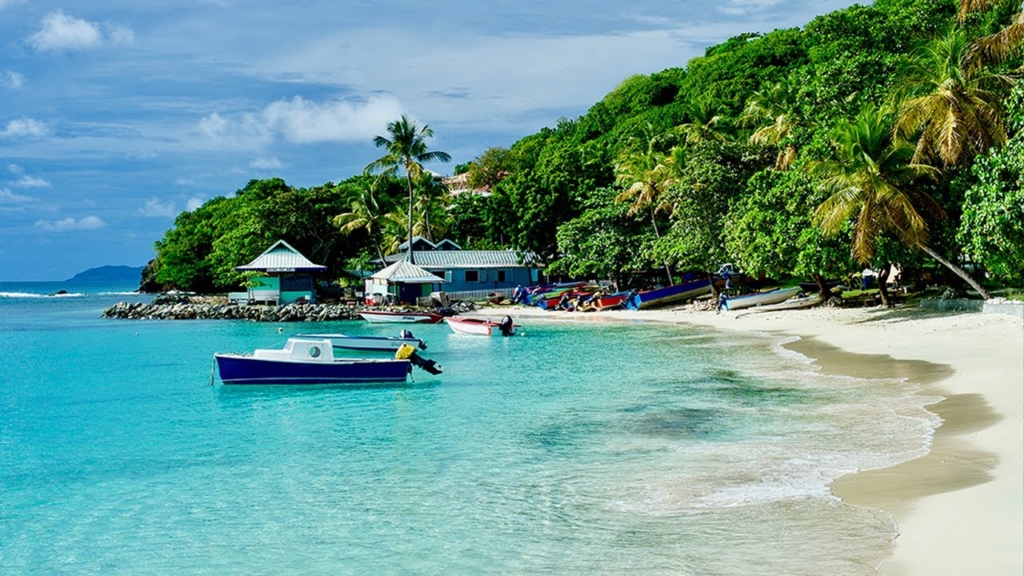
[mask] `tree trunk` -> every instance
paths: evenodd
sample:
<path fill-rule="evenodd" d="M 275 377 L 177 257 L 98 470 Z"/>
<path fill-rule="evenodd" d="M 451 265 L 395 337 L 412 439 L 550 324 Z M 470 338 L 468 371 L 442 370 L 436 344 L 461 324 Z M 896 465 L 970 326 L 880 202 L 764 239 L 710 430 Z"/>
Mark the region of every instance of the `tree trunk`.
<path fill-rule="evenodd" d="M 890 273 L 891 265 L 890 263 L 886 263 L 881 269 L 876 279 L 878 286 L 882 306 L 886 308 L 892 307 L 888 291 L 887 281 Z"/>
<path fill-rule="evenodd" d="M 831 297 L 831 289 L 827 285 L 824 277 L 818 274 L 812 274 L 811 277 L 813 281 L 817 284 L 819 291 L 824 301 L 828 301 Z"/>
<path fill-rule="evenodd" d="M 655 211 L 652 204 L 651 209 L 652 225 L 655 232 L 656 238 L 660 239 L 660 234 L 658 228 L 656 224 Z M 671 271 L 667 263 L 663 263 L 668 280 L 668 285 L 672 287 L 673 283 Z"/>
<path fill-rule="evenodd" d="M 933 258 L 948 268 L 965 281 L 979 293 L 983 299 L 987 300 L 991 298 L 988 292 L 982 287 L 962 269 L 945 259 L 932 249 L 924 244 L 918 244 L 917 246 Z"/>
<path fill-rule="evenodd" d="M 413 230 L 413 187 L 408 165 L 406 165 L 406 170 L 409 200 L 408 229 L 408 262 L 413 265 L 414 263 L 412 236 Z"/>

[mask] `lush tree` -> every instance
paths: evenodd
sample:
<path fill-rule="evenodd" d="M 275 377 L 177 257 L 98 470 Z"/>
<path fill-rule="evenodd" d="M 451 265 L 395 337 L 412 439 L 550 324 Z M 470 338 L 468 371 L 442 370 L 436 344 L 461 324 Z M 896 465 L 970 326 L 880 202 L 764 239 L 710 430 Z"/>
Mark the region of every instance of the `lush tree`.
<path fill-rule="evenodd" d="M 441 151 L 428 151 L 426 139 L 433 137 L 433 132 L 427 124 L 420 128 L 415 123 L 403 115 L 400 119 L 389 123 L 387 129 L 390 139 L 379 135 L 374 138 L 375 147 L 386 149 L 385 155 L 367 166 L 367 171 L 378 172 L 389 175 L 397 173 L 398 166 L 403 168 L 407 184 L 408 194 L 408 261 L 414 264 L 413 249 L 414 179 L 424 172 L 423 163 L 437 161 L 448 162 L 451 158 L 449 154 Z"/>
<path fill-rule="evenodd" d="M 854 121 L 840 123 L 832 133 L 836 159 L 812 163 L 809 168 L 812 174 L 820 179 L 820 186 L 831 195 L 816 209 L 815 219 L 827 233 L 834 234 L 854 218 L 851 254 L 861 263 L 869 263 L 874 257 L 879 243 L 886 234 L 893 234 L 906 244 L 923 250 L 969 283 L 987 299 L 987 292 L 966 273 L 936 252 L 928 243 L 928 224 L 917 207 L 936 215 L 941 214 L 941 209 L 931 197 L 914 187 L 915 181 L 924 176 L 936 177 L 939 173 L 935 168 L 913 162 L 914 146 L 894 138 L 894 114 L 887 109 L 865 106 Z"/>
<path fill-rule="evenodd" d="M 628 151 L 621 156 L 616 166 L 616 180 L 625 189 L 614 198 L 615 202 L 629 203 L 629 214 L 648 212 L 655 237 L 660 239 L 661 235 L 657 224 L 657 214 L 666 207 L 661 203 L 661 197 L 675 182 L 674 174 L 666 161 L 666 156 L 657 151 L 657 139 L 649 136 L 644 149 Z M 672 285 L 672 275 L 667 262 L 664 265 L 668 283 Z"/>
<path fill-rule="evenodd" d="M 787 81 L 780 81 L 756 92 L 749 97 L 739 121 L 741 125 L 756 128 L 749 138 L 750 145 L 779 147 L 775 168 L 782 170 L 788 169 L 796 159 L 796 147 L 789 141 L 799 121 L 795 108 L 796 92 L 794 85 Z"/>
<path fill-rule="evenodd" d="M 903 102 L 896 130 L 904 138 L 916 137 L 918 142 L 913 161 L 951 166 L 963 163 L 969 164 L 973 157 L 1005 142 L 1006 134 L 1000 112 L 1001 88 L 1013 84 L 1009 77 L 988 72 L 987 68 L 969 66 L 968 61 L 971 45 L 962 29 L 951 27 L 948 32 L 915 51 L 910 61 L 906 81 L 911 94 L 920 94 Z"/>
<path fill-rule="evenodd" d="M 387 197 L 380 191 L 384 182 L 381 178 L 364 178 L 356 196 L 350 201 L 349 210 L 334 217 L 333 222 L 339 229 L 341 233 L 347 236 L 357 231 L 365 231 L 380 260 L 384 261 L 384 254 L 382 248 L 382 230 L 391 207 Z"/>
<path fill-rule="evenodd" d="M 490 147 L 468 165 L 468 183 L 471 190 L 483 190 L 490 191 L 504 178 L 511 172 L 512 164 L 509 150 L 501 147 Z"/>

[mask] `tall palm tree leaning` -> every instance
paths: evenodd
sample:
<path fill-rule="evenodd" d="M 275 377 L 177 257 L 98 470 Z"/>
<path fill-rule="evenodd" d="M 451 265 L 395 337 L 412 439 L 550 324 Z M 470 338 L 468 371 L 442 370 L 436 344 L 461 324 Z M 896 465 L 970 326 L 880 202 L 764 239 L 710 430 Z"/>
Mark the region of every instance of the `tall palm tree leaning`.
<path fill-rule="evenodd" d="M 368 172 L 378 172 L 382 175 L 396 175 L 399 165 L 404 169 L 408 190 L 408 261 L 414 264 L 413 247 L 413 214 L 414 194 L 413 180 L 424 172 L 423 163 L 434 161 L 448 162 L 451 158 L 449 154 L 439 151 L 428 151 L 426 140 L 434 135 L 428 125 L 418 128 L 415 122 L 402 115 L 400 119 L 389 123 L 387 128 L 390 138 L 377 135 L 373 140 L 376 147 L 386 149 L 386 154 L 366 167 Z"/>
<path fill-rule="evenodd" d="M 1019 52 L 1024 41 L 1024 12 L 1018 12 L 1011 17 L 1009 23 L 1002 29 L 988 36 L 976 39 L 971 44 L 968 60 L 971 67 L 979 67 L 986 62 L 1001 63 L 1009 59 Z M 958 18 L 960 23 L 965 22 L 970 12 L 989 9 L 999 4 L 1016 3 L 1020 6 L 1015 0 L 960 0 Z"/>
<path fill-rule="evenodd" d="M 865 106 L 853 122 L 842 122 L 833 131 L 832 138 L 836 151 L 836 160 L 812 162 L 807 168 L 820 179 L 821 186 L 832 194 L 815 211 L 815 220 L 829 235 L 838 232 L 851 218 L 855 218 L 851 255 L 862 263 L 868 263 L 874 255 L 877 244 L 883 234 L 892 233 L 909 245 L 921 249 L 962 278 L 986 299 L 990 296 L 974 279 L 928 246 L 928 227 L 915 204 L 940 215 L 942 210 L 931 196 L 912 190 L 913 181 L 921 177 L 936 177 L 939 172 L 937 168 L 911 161 L 916 150 L 913 145 L 894 138 L 894 115 L 887 109 Z"/>

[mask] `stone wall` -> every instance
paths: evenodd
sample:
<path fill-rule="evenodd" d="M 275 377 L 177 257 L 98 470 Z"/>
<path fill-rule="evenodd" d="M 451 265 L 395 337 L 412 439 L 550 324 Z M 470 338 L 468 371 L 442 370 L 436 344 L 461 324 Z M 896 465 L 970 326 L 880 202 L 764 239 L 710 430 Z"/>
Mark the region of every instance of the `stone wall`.
<path fill-rule="evenodd" d="M 359 318 L 357 308 L 338 304 L 290 304 L 285 306 L 251 305 L 181 301 L 161 303 L 155 300 L 152 304 L 120 302 L 104 310 L 102 316 L 106 318 L 160 320 L 222 319 L 276 322 L 327 321 L 355 319 Z"/>

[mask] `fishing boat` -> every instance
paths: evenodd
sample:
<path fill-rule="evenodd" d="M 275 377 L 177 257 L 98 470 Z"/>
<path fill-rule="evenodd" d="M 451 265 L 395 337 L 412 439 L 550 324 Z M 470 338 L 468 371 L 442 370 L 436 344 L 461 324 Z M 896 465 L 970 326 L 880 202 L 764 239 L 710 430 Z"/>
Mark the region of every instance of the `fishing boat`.
<path fill-rule="evenodd" d="M 428 312 L 404 312 L 382 311 L 371 311 L 365 310 L 358 313 L 362 318 L 372 323 L 439 323 L 443 316 L 439 314 Z"/>
<path fill-rule="evenodd" d="M 646 291 L 636 291 L 627 296 L 624 301 L 625 307 L 631 310 L 638 310 L 662 306 L 703 295 L 711 291 L 711 281 L 707 279 L 701 279 L 680 284 Z"/>
<path fill-rule="evenodd" d="M 723 306 L 724 309 L 732 311 L 751 307 L 769 305 L 780 303 L 796 295 L 800 292 L 800 287 L 793 287 L 791 288 L 779 289 L 766 292 L 758 293 L 742 296 L 727 298 Z"/>
<path fill-rule="evenodd" d="M 820 293 L 803 296 L 796 296 L 779 303 L 759 306 L 752 310 L 752 312 L 764 312 L 799 309 L 812 307 L 821 303 L 823 299 Z"/>
<path fill-rule="evenodd" d="M 427 347 L 423 340 L 415 337 L 407 330 L 403 330 L 399 336 L 378 336 L 335 334 L 331 333 L 323 334 L 295 334 L 294 338 L 321 339 L 326 339 L 330 340 L 335 350 L 385 351 L 395 352 L 405 343 L 425 351 Z"/>
<path fill-rule="evenodd" d="M 589 303 L 589 309 L 597 310 L 601 311 L 615 309 L 624 306 L 625 300 L 632 293 L 629 291 L 623 291 L 605 295 L 599 295 L 591 299 Z"/>
<path fill-rule="evenodd" d="M 223 384 L 274 384 L 295 385 L 318 384 L 357 384 L 405 382 L 414 364 L 433 374 L 440 374 L 442 369 L 433 362 L 417 356 L 414 347 L 408 346 L 398 351 L 394 359 L 369 359 L 335 358 L 331 339 L 289 338 L 283 349 L 257 349 L 251 355 L 215 353 L 214 358 Z"/>
<path fill-rule="evenodd" d="M 486 319 L 455 317 L 448 317 L 444 318 L 445 323 L 456 333 L 474 335 L 491 336 L 497 333 L 506 336 L 510 336 L 514 334 L 513 329 L 513 321 L 511 317 L 505 316 L 500 322 Z"/>

